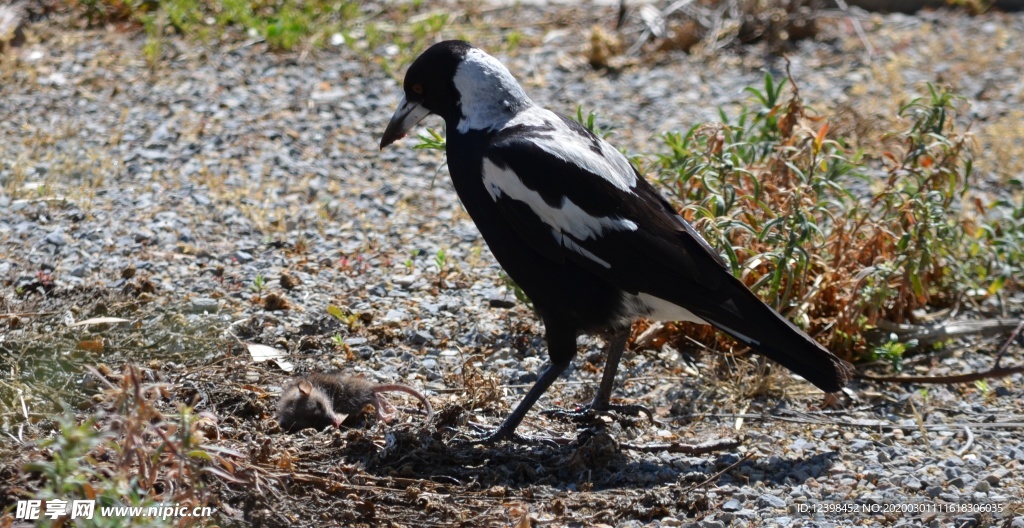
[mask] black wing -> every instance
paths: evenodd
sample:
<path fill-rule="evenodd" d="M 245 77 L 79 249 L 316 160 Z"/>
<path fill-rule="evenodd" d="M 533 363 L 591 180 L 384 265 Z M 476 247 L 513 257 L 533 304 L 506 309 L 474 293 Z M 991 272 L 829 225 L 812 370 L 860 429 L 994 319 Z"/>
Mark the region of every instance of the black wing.
<path fill-rule="evenodd" d="M 649 295 L 683 308 L 828 391 L 843 387 L 849 376 L 849 365 L 832 354 L 760 300 L 727 270 L 724 260 L 637 172 L 622 154 L 575 122 L 536 108 L 535 115 L 498 132 L 484 152 L 483 171 L 484 182 L 497 207 L 522 238 L 553 262 L 574 262 L 627 293 Z"/>
<path fill-rule="evenodd" d="M 540 252 L 555 262 L 571 261 L 601 276 L 610 283 L 630 293 L 648 293 L 672 300 L 656 293 L 662 290 L 714 289 L 728 274 L 723 260 L 697 232 L 685 222 L 645 179 L 641 177 L 622 154 L 574 121 L 550 114 L 553 119 L 541 124 L 513 126 L 502 131 L 493 139 L 484 154 L 485 182 L 496 204 L 516 230 Z"/>

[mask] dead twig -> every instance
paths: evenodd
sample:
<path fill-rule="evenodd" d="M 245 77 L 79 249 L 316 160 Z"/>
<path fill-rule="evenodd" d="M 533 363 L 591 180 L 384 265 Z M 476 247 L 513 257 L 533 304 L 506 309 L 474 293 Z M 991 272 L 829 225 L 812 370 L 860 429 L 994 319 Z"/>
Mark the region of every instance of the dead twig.
<path fill-rule="evenodd" d="M 706 479 L 685 489 L 682 493 L 684 495 L 696 489 L 704 486 L 716 480 L 726 473 L 744 462 L 751 460 L 756 456 L 752 453 L 749 453 L 741 459 L 717 472 Z"/>
<path fill-rule="evenodd" d="M 742 444 L 742 438 L 728 438 L 726 439 L 713 440 L 697 444 L 682 444 L 677 442 L 641 444 L 621 443 L 622 447 L 634 451 L 651 453 L 652 452 L 658 452 L 681 453 L 689 455 L 700 455 L 722 450 L 733 449 Z"/>
<path fill-rule="evenodd" d="M 876 342 L 884 342 L 888 339 L 890 334 L 896 334 L 899 339 L 904 341 L 917 340 L 920 345 L 926 345 L 940 341 L 972 335 L 994 336 L 1015 328 L 1015 333 L 1019 333 L 1024 320 L 1008 319 L 990 319 L 979 321 L 959 321 L 933 325 L 913 325 L 894 323 L 890 321 L 882 320 L 877 321 L 877 330 L 871 332 L 870 340 Z"/>
<path fill-rule="evenodd" d="M 9 313 L 0 314 L 0 319 L 15 318 L 34 316 L 41 316 L 52 315 L 57 312 L 11 312 Z"/>
<path fill-rule="evenodd" d="M 1024 329 L 1024 320 L 1021 320 L 1004 343 L 996 355 L 993 367 L 986 371 L 966 374 L 943 376 L 876 376 L 858 372 L 853 373 L 855 378 L 871 381 L 897 383 L 940 384 L 950 384 L 969 383 L 980 380 L 1001 378 L 1024 372 L 1024 366 L 1006 367 L 1000 367 L 1001 360 L 1013 342 Z"/>
<path fill-rule="evenodd" d="M 911 426 L 873 419 L 851 420 L 838 420 L 830 419 L 830 415 L 789 412 L 793 415 L 789 416 L 776 414 L 751 413 L 743 414 L 743 418 L 766 421 L 776 420 L 792 423 L 811 425 L 828 425 L 861 429 L 893 430 L 898 429 L 909 429 L 916 426 Z M 953 431 L 960 428 L 969 427 L 979 429 L 1024 429 L 1024 422 L 1016 421 L 1007 421 L 1005 422 L 963 422 L 941 423 L 924 423 L 919 426 L 930 431 Z M 734 413 L 707 413 L 699 415 L 684 415 L 679 417 L 698 417 L 734 418 L 741 415 Z M 821 419 L 816 418 L 821 415 Z"/>
<path fill-rule="evenodd" d="M 980 380 L 989 379 L 997 379 L 1024 372 L 1024 365 L 1006 368 L 993 368 L 983 372 L 956 375 L 942 376 L 877 376 L 856 372 L 854 378 L 877 382 L 930 384 L 950 384 L 969 383 Z"/>
<path fill-rule="evenodd" d="M 997 354 L 994 364 L 994 368 L 999 368 L 1000 362 L 1012 343 L 1020 334 L 1024 326 L 1024 318 L 1018 324 L 1009 337 L 1004 343 Z"/>

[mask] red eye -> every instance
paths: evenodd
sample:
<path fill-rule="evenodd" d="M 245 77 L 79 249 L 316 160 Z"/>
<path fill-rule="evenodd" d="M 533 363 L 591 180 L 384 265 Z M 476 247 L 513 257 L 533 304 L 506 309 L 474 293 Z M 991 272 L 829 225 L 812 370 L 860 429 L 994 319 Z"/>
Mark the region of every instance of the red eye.
<path fill-rule="evenodd" d="M 412 86 L 412 91 L 417 94 L 422 94 L 423 92 L 423 86 L 420 84 L 416 84 Z"/>

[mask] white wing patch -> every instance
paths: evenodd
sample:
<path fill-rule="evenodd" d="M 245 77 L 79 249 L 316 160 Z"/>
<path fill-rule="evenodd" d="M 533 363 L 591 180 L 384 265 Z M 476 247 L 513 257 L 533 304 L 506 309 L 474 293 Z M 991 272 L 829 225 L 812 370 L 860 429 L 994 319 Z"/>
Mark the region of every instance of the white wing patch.
<path fill-rule="evenodd" d="M 628 324 L 638 317 L 643 317 L 653 321 L 687 321 L 702 324 L 710 324 L 688 310 L 671 302 L 649 294 L 642 292 L 636 295 L 628 293 L 623 294 L 623 307 L 622 322 Z M 759 346 L 760 342 L 719 323 L 715 323 L 715 325 L 746 344 L 750 346 Z"/>
<path fill-rule="evenodd" d="M 700 324 L 709 324 L 686 309 L 668 301 L 642 292 L 638 294 L 625 294 L 625 306 L 632 311 L 632 317 L 644 317 L 653 321 L 688 321 Z"/>
<path fill-rule="evenodd" d="M 554 237 L 559 244 L 606 267 L 610 267 L 610 264 L 583 248 L 576 242 L 599 237 L 606 231 L 635 231 L 638 227 L 636 223 L 628 219 L 594 216 L 585 211 L 567 197 L 563 197 L 559 208 L 547 203 L 538 192 L 526 186 L 511 168 L 501 167 L 485 157 L 482 165 L 483 183 L 491 197 L 496 201 L 502 196 L 524 203 L 551 229 Z"/>
<path fill-rule="evenodd" d="M 530 106 L 515 116 L 505 127 L 509 127 L 517 125 L 553 127 L 552 135 L 542 134 L 530 141 L 546 152 L 562 160 L 580 167 L 602 178 L 621 190 L 630 193 L 637 183 L 637 176 L 632 166 L 622 153 L 600 138 L 597 142 L 601 153 L 594 152 L 590 139 L 567 127 L 563 121 L 551 111 L 535 106 Z"/>

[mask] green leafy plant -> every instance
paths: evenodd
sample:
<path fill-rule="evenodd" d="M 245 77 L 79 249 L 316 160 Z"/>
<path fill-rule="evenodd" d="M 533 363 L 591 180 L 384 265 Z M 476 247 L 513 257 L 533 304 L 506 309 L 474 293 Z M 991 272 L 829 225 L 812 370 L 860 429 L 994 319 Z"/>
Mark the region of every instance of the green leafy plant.
<path fill-rule="evenodd" d="M 439 271 L 444 271 L 445 267 L 448 262 L 447 254 L 443 248 L 438 250 L 435 256 L 434 262 L 437 267 Z"/>
<path fill-rule="evenodd" d="M 164 26 L 162 18 L 155 14 L 147 14 L 140 17 L 146 34 L 146 40 L 143 46 L 143 54 L 148 66 L 152 69 L 156 68 L 159 63 L 162 56 L 164 38 L 163 37 Z"/>
<path fill-rule="evenodd" d="M 262 297 L 267 285 L 265 279 L 262 274 L 257 274 L 250 288 L 256 295 L 258 299 Z"/>
<path fill-rule="evenodd" d="M 861 333 L 883 318 L 902 323 L 915 308 L 953 303 L 966 289 L 982 287 L 994 292 L 1011 283 L 1019 287 L 1022 210 L 1018 199 L 989 209 L 981 220 L 966 216 L 963 206 L 974 174 L 968 136 L 955 129 L 959 97 L 929 84 L 927 95 L 904 104 L 897 115 L 904 127 L 886 137 L 892 148 L 872 158 L 848 148 L 845 139 L 831 135 L 827 119 L 809 112 L 791 83 L 766 74 L 762 88 L 749 88 L 750 104 L 733 120 L 722 110 L 720 123 L 698 124 L 684 133 L 674 132 L 663 135 L 665 150 L 654 163 L 661 184 L 680 200 L 684 217 L 694 222 L 726 259 L 731 270 L 763 298 L 813 334 L 821 330 L 830 347 L 851 357 L 875 355 Z M 707 330 L 689 329 L 709 340 Z"/>
<path fill-rule="evenodd" d="M 897 334 L 890 334 L 889 340 L 885 343 L 876 347 L 872 351 L 872 359 L 885 361 L 890 363 L 896 372 L 900 372 L 903 368 L 903 357 L 907 350 L 915 348 L 918 344 L 918 340 L 909 340 L 906 342 L 899 342 Z"/>
<path fill-rule="evenodd" d="M 414 147 L 415 149 L 428 150 L 435 150 L 446 151 L 446 141 L 445 136 L 431 128 L 427 128 L 426 134 L 422 133 L 418 135 L 419 142 Z"/>
<path fill-rule="evenodd" d="M 609 138 L 613 133 L 612 129 L 600 127 L 596 121 L 598 115 L 589 110 L 586 117 L 583 116 L 582 109 L 582 105 L 577 106 L 576 120 L 588 130 L 595 135 L 602 138 Z"/>
<path fill-rule="evenodd" d="M 161 397 L 160 391 L 141 381 L 137 369 L 128 366 L 117 386 L 107 383 L 108 388 L 94 399 L 104 409 L 79 422 L 70 412 L 58 417 L 54 434 L 34 445 L 26 446 L 28 462 L 23 465 L 23 471 L 33 476 L 34 489 L 28 490 L 33 498 L 45 500 L 97 500 L 91 526 L 162 526 L 167 524 L 166 518 L 142 516 L 129 518 L 100 516 L 98 508 L 128 506 L 155 507 L 168 502 L 191 509 L 208 503 L 208 486 L 215 478 L 236 483 L 245 482 L 235 472 L 239 461 L 247 458 L 236 451 L 206 444 L 202 428 L 215 426 L 212 417 L 194 414 L 188 406 L 179 406 L 176 414 L 166 415 L 158 410 L 154 401 Z M 170 480 L 174 482 L 173 490 L 165 487 Z M 101 380 L 106 381 L 99 372 L 94 372 Z"/>
<path fill-rule="evenodd" d="M 534 310 L 534 306 L 532 301 L 521 287 L 510 277 L 506 274 L 502 272 L 500 276 L 505 285 L 511 290 L 515 298 L 521 303 Z"/>
<path fill-rule="evenodd" d="M 329 41 L 332 35 L 345 33 L 366 8 L 363 4 L 353 1 L 313 0 L 278 0 L 271 2 L 248 0 L 166 0 L 154 1 L 132 0 L 83 0 L 78 3 L 91 24 L 134 20 L 142 24 L 148 37 L 142 51 L 153 68 L 160 58 L 164 27 L 173 27 L 177 33 L 201 40 L 218 38 L 229 32 L 247 33 L 263 38 L 271 49 L 285 51 L 301 46 L 318 47 Z M 430 28 L 437 26 L 437 22 L 423 21 Z"/>

